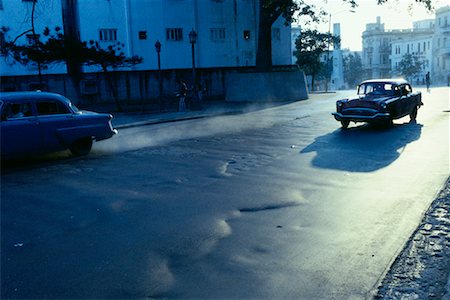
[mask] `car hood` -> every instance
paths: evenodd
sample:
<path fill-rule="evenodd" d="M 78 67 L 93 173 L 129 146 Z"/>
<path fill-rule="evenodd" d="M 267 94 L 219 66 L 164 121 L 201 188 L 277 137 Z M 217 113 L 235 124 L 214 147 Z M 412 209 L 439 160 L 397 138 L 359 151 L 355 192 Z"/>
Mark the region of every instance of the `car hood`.
<path fill-rule="evenodd" d="M 381 103 L 385 102 L 394 98 L 396 98 L 392 96 L 380 97 L 367 96 L 363 96 L 365 97 L 360 97 L 347 100 L 344 104 L 345 108 L 355 107 L 376 108 L 378 108 L 380 104 Z"/>

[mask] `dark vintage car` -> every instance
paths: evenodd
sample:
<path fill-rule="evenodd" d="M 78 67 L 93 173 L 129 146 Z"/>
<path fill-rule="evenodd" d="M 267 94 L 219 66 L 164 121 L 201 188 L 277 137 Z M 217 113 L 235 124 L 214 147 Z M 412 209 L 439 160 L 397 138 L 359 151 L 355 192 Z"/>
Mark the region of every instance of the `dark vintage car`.
<path fill-rule="evenodd" d="M 336 103 L 336 112 L 332 113 L 337 121 L 341 122 L 342 128 L 347 128 L 351 122 L 364 122 L 391 125 L 393 120 L 409 115 L 413 122 L 416 118 L 418 109 L 423 105 L 421 98 L 422 96 L 420 92 L 413 92 L 411 86 L 406 80 L 400 79 L 378 79 L 376 80 L 368 80 L 363 82 L 358 86 L 356 98 L 339 100 Z"/>
<path fill-rule="evenodd" d="M 112 115 L 79 110 L 65 97 L 56 93 L 42 92 L 2 92 L 0 96 L 0 105 L 1 119 L 0 123 L 1 153 L 2 159 L 31 155 L 47 153 L 69 149 L 75 155 L 85 155 L 89 153 L 94 140 L 98 141 L 110 138 L 118 132 L 111 125 Z"/>

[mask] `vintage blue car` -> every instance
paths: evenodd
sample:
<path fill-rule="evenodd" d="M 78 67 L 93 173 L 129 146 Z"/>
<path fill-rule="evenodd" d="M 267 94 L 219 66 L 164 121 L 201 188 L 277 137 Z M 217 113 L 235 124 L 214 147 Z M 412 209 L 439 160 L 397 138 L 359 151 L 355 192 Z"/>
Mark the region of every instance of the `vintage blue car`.
<path fill-rule="evenodd" d="M 54 152 L 68 149 L 76 156 L 89 154 L 94 140 L 98 141 L 110 138 L 118 132 L 111 125 L 112 115 L 106 114 L 79 110 L 65 97 L 56 93 L 38 92 L 6 92 L 0 93 L 0 116 L 1 158 L 6 159 L 16 157 Z"/>
<path fill-rule="evenodd" d="M 357 97 L 350 99 L 337 100 L 336 105 L 336 112 L 332 114 L 336 120 L 341 122 L 342 128 L 346 129 L 351 122 L 361 122 L 376 123 L 392 125 L 393 120 L 409 115 L 412 121 L 416 120 L 418 109 L 423 105 L 421 92 L 413 92 L 410 84 L 405 79 L 378 79 L 376 80 L 368 80 L 363 82 L 358 86 Z"/>

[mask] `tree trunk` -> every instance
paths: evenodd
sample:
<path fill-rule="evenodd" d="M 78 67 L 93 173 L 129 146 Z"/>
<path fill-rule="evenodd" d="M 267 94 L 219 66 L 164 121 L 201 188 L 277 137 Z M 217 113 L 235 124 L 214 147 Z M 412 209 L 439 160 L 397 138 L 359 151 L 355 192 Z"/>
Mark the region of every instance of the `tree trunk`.
<path fill-rule="evenodd" d="M 271 29 L 273 22 L 266 14 L 264 9 L 262 5 L 263 1 L 261 0 L 260 3 L 259 24 L 258 39 L 258 44 L 256 60 L 256 67 L 257 71 L 271 71 L 272 67 L 272 60 Z"/>
<path fill-rule="evenodd" d="M 120 102 L 118 98 L 118 93 L 116 88 L 114 84 L 113 85 L 113 80 L 111 74 L 108 72 L 106 67 L 103 67 L 104 74 L 112 95 L 113 97 L 114 103 L 115 101 L 117 111 L 122 112 L 123 110 L 123 109 Z"/>

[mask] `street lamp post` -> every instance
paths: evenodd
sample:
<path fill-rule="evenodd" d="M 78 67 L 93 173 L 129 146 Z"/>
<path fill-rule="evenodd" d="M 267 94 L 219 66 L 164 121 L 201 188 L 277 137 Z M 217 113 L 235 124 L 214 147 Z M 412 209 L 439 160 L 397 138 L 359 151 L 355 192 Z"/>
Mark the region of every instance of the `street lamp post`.
<path fill-rule="evenodd" d="M 159 91 L 158 95 L 160 107 L 160 111 L 161 110 L 163 109 L 162 96 L 162 85 L 161 66 L 160 54 L 161 50 L 161 44 L 158 39 L 155 44 L 155 49 L 157 53 L 158 65 L 158 75 Z"/>
<path fill-rule="evenodd" d="M 193 94 L 192 99 L 195 100 L 193 99 L 197 100 L 197 96 L 196 79 L 196 75 L 195 56 L 195 43 L 196 45 L 198 35 L 194 29 L 193 28 L 189 34 L 189 40 L 191 44 L 192 60 L 192 83 L 193 85 L 192 90 Z"/>

